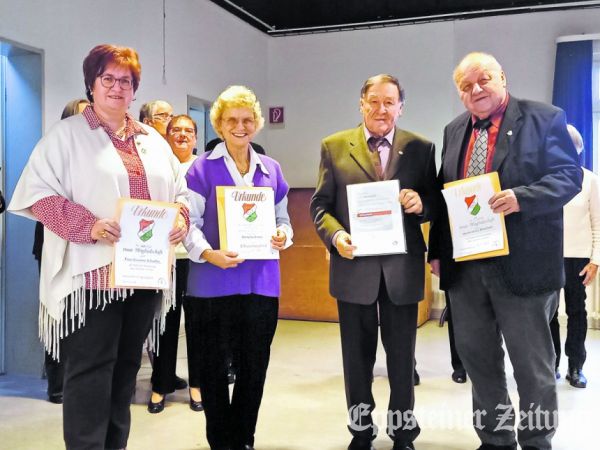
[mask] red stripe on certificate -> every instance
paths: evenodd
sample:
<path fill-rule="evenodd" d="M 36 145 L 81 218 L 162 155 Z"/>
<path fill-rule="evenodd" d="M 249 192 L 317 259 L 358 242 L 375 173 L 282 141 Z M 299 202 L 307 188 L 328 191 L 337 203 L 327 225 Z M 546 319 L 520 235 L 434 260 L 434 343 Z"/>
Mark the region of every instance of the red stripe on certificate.
<path fill-rule="evenodd" d="M 391 210 L 387 210 L 383 211 L 379 211 L 367 212 L 359 213 L 358 212 L 357 217 L 361 218 L 364 217 L 378 216 L 389 215 L 393 214 Z"/>

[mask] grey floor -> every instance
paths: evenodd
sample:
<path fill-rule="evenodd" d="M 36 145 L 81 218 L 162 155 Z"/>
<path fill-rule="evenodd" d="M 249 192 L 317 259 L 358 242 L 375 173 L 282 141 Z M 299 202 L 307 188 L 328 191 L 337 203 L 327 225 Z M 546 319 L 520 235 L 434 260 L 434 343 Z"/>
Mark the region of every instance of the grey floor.
<path fill-rule="evenodd" d="M 280 321 L 273 346 L 271 362 L 256 435 L 256 449 L 264 450 L 345 450 L 349 440 L 346 424 L 344 392 L 338 328 L 337 324 L 288 321 Z M 451 381 L 446 327 L 440 329 L 433 320 L 419 329 L 416 352 L 422 384 L 416 388 L 416 415 L 423 431 L 416 442 L 416 450 L 475 450 L 479 443 L 471 426 L 471 407 L 470 384 L 458 385 Z M 61 407 L 45 402 L 45 385 L 41 379 L 30 377 L 0 376 L 0 449 L 13 450 L 63 449 L 61 425 Z M 145 356 L 138 377 L 138 384 L 132 411 L 132 427 L 128 450 L 155 449 L 176 450 L 207 449 L 203 413 L 193 412 L 187 407 L 187 391 L 181 391 L 169 396 L 165 410 L 161 414 L 151 415 L 146 412 L 151 369 Z M 588 338 L 588 360 L 584 369 L 590 381 L 587 389 L 573 389 L 562 378 L 558 383 L 560 407 L 560 426 L 554 440 L 554 450 L 596 450 L 600 445 L 598 436 L 600 391 L 600 331 L 589 331 Z M 374 395 L 380 407 L 387 404 L 389 389 L 385 376 L 384 353 L 380 350 L 375 370 Z M 385 415 L 376 411 L 375 417 L 381 431 L 374 445 L 380 450 L 390 450 L 391 443 L 384 433 Z M 187 373 L 185 354 L 185 340 L 182 335 L 177 372 L 184 377 Z M 512 400 L 516 404 L 517 397 L 514 379 L 508 377 Z M 507 374 L 513 372 L 507 360 Z"/>

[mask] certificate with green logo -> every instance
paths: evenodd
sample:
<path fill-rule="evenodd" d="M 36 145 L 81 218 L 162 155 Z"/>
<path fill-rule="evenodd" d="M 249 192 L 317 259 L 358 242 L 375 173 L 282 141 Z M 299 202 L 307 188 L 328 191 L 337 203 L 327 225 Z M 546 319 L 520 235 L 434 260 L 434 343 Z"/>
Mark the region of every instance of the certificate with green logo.
<path fill-rule="evenodd" d="M 117 211 L 117 216 L 121 229 L 121 238 L 114 246 L 114 255 L 111 276 L 112 285 L 118 288 L 159 289 L 168 289 L 171 284 L 171 276 L 174 247 L 169 244 L 169 233 L 174 228 L 179 212 L 179 205 L 172 203 L 130 199 L 120 199 Z"/>
<path fill-rule="evenodd" d="M 217 199 L 220 245 L 221 249 L 238 252 L 238 258 L 249 259 L 279 259 L 279 252 L 271 247 L 271 238 L 276 232 L 276 225 L 274 199 L 274 190 L 269 187 L 251 187 L 217 186 Z"/>
<path fill-rule="evenodd" d="M 453 247 L 453 258 L 457 261 L 465 261 L 505 255 L 509 254 L 509 249 L 503 214 L 494 213 L 489 205 L 490 198 L 497 192 L 501 191 L 498 172 L 493 172 L 444 184 L 442 192 L 447 206 Z"/>

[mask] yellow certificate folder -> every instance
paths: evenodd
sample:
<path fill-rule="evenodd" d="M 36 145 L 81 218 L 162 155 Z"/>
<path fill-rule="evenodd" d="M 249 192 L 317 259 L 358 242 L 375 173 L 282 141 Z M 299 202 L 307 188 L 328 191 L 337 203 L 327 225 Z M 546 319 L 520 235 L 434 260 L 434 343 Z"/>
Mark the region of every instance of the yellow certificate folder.
<path fill-rule="evenodd" d="M 503 238 L 503 247 L 495 250 L 472 254 L 456 258 L 454 260 L 458 262 L 483 259 L 499 256 L 504 256 L 509 254 L 509 248 L 504 217 L 502 212 L 500 216 Z M 475 181 L 478 179 L 489 178 L 494 192 L 500 192 L 501 188 L 499 178 L 497 172 L 493 172 L 485 174 L 476 177 L 472 177 L 447 183 L 444 184 L 444 189 L 460 187 L 460 185 Z M 452 216 L 449 211 L 448 215 L 450 223 L 451 234 L 453 229 L 452 222 Z"/>
<path fill-rule="evenodd" d="M 227 237 L 227 223 L 225 201 L 226 192 L 239 191 L 256 191 L 257 193 L 261 192 L 272 192 L 272 188 L 268 187 L 255 187 L 245 186 L 241 187 L 231 186 L 216 186 L 217 215 L 218 219 L 220 249 L 229 250 L 229 247 Z"/>

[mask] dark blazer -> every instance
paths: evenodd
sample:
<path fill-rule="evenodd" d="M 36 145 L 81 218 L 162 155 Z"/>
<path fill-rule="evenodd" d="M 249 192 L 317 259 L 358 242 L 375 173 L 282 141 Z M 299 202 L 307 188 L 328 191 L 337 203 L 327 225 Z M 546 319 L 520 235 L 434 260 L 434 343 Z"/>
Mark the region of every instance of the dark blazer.
<path fill-rule="evenodd" d="M 439 199 L 436 190 L 435 149 L 432 143 L 413 133 L 396 128 L 389 161 L 384 176 L 386 180 L 399 179 L 401 189 L 410 188 L 419 193 L 424 207 L 422 215 L 404 214 L 404 221 L 408 254 L 377 256 L 357 257 L 352 260 L 342 258 L 332 244 L 332 238 L 337 231 L 344 230 L 350 233 L 346 185 L 377 181 L 375 169 L 371 161 L 362 125 L 357 128 L 339 132 L 326 138 L 322 142 L 318 183 L 310 205 L 310 211 L 319 236 L 331 253 L 330 268 L 330 294 L 341 301 L 360 304 L 371 304 L 377 299 L 382 271 L 392 301 L 396 304 L 410 304 L 422 300 L 424 285 L 424 255 L 426 248 L 420 227 L 421 223 L 430 220 L 437 211 Z"/>
<path fill-rule="evenodd" d="M 534 295 L 558 290 L 564 285 L 563 256 L 563 206 L 581 190 L 582 171 L 578 162 L 577 153 L 567 131 L 564 112 L 558 108 L 541 103 L 510 97 L 499 131 L 491 169 L 498 172 L 502 189 L 513 189 L 520 206 L 520 212 L 505 216 L 510 255 L 489 259 L 488 263 L 493 264 L 511 292 L 516 295 Z M 439 185 L 462 178 L 462 154 L 471 133 L 471 113 L 465 112 L 445 127 L 442 154 L 442 164 L 438 179 Z M 441 259 L 441 289 L 449 289 L 459 275 L 461 263 L 455 263 L 452 258 L 452 247 L 446 210 L 443 204 L 439 220 L 434 223 L 431 232 L 429 259 Z"/>

